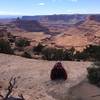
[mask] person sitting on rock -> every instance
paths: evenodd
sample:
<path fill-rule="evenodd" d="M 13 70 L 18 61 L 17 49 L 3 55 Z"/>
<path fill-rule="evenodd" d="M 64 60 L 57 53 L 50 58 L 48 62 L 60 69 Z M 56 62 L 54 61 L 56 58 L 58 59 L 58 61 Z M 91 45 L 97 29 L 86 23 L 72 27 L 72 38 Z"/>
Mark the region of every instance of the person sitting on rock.
<path fill-rule="evenodd" d="M 53 69 L 51 71 L 51 76 L 50 74 L 51 80 L 66 80 L 67 78 L 67 74 L 61 63 L 62 62 L 59 62 L 55 64 Z"/>

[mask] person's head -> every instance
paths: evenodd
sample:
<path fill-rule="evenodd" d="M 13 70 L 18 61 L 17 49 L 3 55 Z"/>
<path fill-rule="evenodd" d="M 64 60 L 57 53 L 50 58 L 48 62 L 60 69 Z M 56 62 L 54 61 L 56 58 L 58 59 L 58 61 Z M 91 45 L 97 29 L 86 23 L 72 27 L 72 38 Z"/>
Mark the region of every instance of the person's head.
<path fill-rule="evenodd" d="M 59 69 L 63 68 L 63 67 L 61 62 L 57 62 L 54 67 L 55 69 Z"/>

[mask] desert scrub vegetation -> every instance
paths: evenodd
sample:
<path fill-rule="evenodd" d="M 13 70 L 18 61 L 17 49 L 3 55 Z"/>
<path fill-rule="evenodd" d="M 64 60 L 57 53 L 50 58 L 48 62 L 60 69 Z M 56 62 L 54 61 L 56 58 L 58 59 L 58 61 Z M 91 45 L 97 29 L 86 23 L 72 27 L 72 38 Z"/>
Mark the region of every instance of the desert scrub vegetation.
<path fill-rule="evenodd" d="M 11 47 L 10 42 L 4 39 L 0 39 L 0 53 L 13 54 L 13 51 Z"/>
<path fill-rule="evenodd" d="M 73 50 L 72 52 L 70 48 L 70 50 L 66 50 L 62 49 L 53 48 L 47 47 L 49 48 L 44 48 L 42 51 L 42 56 L 43 54 L 42 58 L 46 60 L 56 60 L 54 61 L 61 60 L 73 60 L 74 57 L 73 52 Z"/>
<path fill-rule="evenodd" d="M 63 56 L 63 50 L 62 49 L 50 48 L 44 48 L 42 51 L 43 58 L 42 56 L 42 58 L 46 60 L 59 60 L 63 59 L 64 54 Z"/>
<path fill-rule="evenodd" d="M 55 47 L 53 47 L 43 46 L 40 42 L 38 45 L 33 48 L 33 52 L 38 55 L 42 55 L 42 59 L 47 60 L 55 60 L 55 61 L 59 60 L 63 60 L 67 61 L 65 60 L 74 61 L 100 61 L 100 46 L 98 45 L 92 45 L 86 46 L 86 47 L 82 52 L 76 51 L 74 47 L 70 48 L 71 49 L 67 49 L 61 48 L 59 49 Z"/>
<path fill-rule="evenodd" d="M 75 54 L 75 58 L 78 60 L 92 61 L 100 61 L 100 45 L 90 45 L 86 47 L 86 50 L 85 48 L 82 52 L 78 52 Z"/>
<path fill-rule="evenodd" d="M 24 38 L 20 38 L 15 41 L 15 45 L 19 47 L 23 47 L 30 46 L 30 41 L 28 39 Z"/>
<path fill-rule="evenodd" d="M 40 43 L 36 46 L 34 47 L 33 48 L 33 52 L 37 53 L 35 54 L 40 54 L 45 46 Z"/>
<path fill-rule="evenodd" d="M 88 68 L 87 67 L 88 75 L 87 77 L 90 83 L 95 85 L 99 87 L 100 87 L 100 62 L 96 62 L 94 63 L 93 63 L 92 67 Z"/>

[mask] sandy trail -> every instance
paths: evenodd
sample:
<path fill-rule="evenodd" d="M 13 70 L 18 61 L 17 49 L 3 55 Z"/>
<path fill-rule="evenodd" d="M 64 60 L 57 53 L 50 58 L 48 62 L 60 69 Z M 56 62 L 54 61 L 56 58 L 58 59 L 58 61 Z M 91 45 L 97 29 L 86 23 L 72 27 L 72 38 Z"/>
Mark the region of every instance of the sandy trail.
<path fill-rule="evenodd" d="M 56 62 L 54 61 L 48 61 L 40 60 L 28 59 L 16 56 L 10 55 L 0 54 L 0 84 L 2 88 L 1 89 L 0 88 L 1 92 L 7 87 L 8 83 L 7 83 L 8 81 L 12 76 L 17 78 L 16 88 L 14 90 L 14 94 L 12 94 L 16 96 L 21 93 L 22 93 L 26 99 L 27 100 L 66 100 L 67 98 L 68 89 L 73 86 L 77 84 L 85 78 L 87 74 L 86 68 L 90 66 L 92 64 L 89 62 L 70 62 L 66 61 L 62 62 L 62 63 L 64 67 L 68 73 L 68 80 L 67 80 L 63 82 L 62 81 L 56 82 L 52 82 L 50 79 L 50 72 Z"/>

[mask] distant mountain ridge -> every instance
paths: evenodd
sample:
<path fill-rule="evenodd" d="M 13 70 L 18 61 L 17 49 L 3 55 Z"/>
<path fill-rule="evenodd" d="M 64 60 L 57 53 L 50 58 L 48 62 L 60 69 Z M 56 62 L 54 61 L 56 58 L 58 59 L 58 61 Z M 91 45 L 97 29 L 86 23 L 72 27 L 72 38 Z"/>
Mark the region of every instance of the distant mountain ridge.
<path fill-rule="evenodd" d="M 23 20 L 19 18 L 15 19 L 17 20 L 10 22 L 19 28 L 29 32 L 39 32 L 43 31 L 44 32 L 48 32 L 49 30 L 41 25 L 40 24 L 39 22 L 34 20 L 35 21 L 31 20 Z"/>
<path fill-rule="evenodd" d="M 70 15 L 66 14 L 64 15 L 48 15 L 34 16 L 24 16 L 23 15 L 22 20 L 35 20 L 39 22 L 39 23 L 45 27 L 46 27 L 52 32 L 62 32 L 67 31 L 68 28 L 72 26 L 76 26 L 82 24 L 85 20 L 86 22 L 87 18 L 92 17 L 90 18 L 96 21 L 100 21 L 100 14 L 72 14 Z"/>
<path fill-rule="evenodd" d="M 94 18 L 98 20 L 96 21 L 100 21 L 100 14 L 63 14 L 59 15 L 47 15 L 33 16 L 22 16 L 22 19 L 25 20 L 31 20 L 44 21 L 63 21 L 68 23 L 71 22 L 75 21 L 75 23 L 86 20 L 87 17 L 91 16 L 91 18 Z"/>
<path fill-rule="evenodd" d="M 63 21 L 68 22 L 72 20 L 81 21 L 79 20 L 84 20 L 88 15 L 83 14 L 85 15 L 83 15 L 79 14 L 81 15 L 75 14 L 70 15 L 64 14 L 66 15 L 61 14 L 63 15 L 48 15 L 34 16 L 23 16 L 22 19 L 25 20 L 31 20 L 44 21 Z"/>

